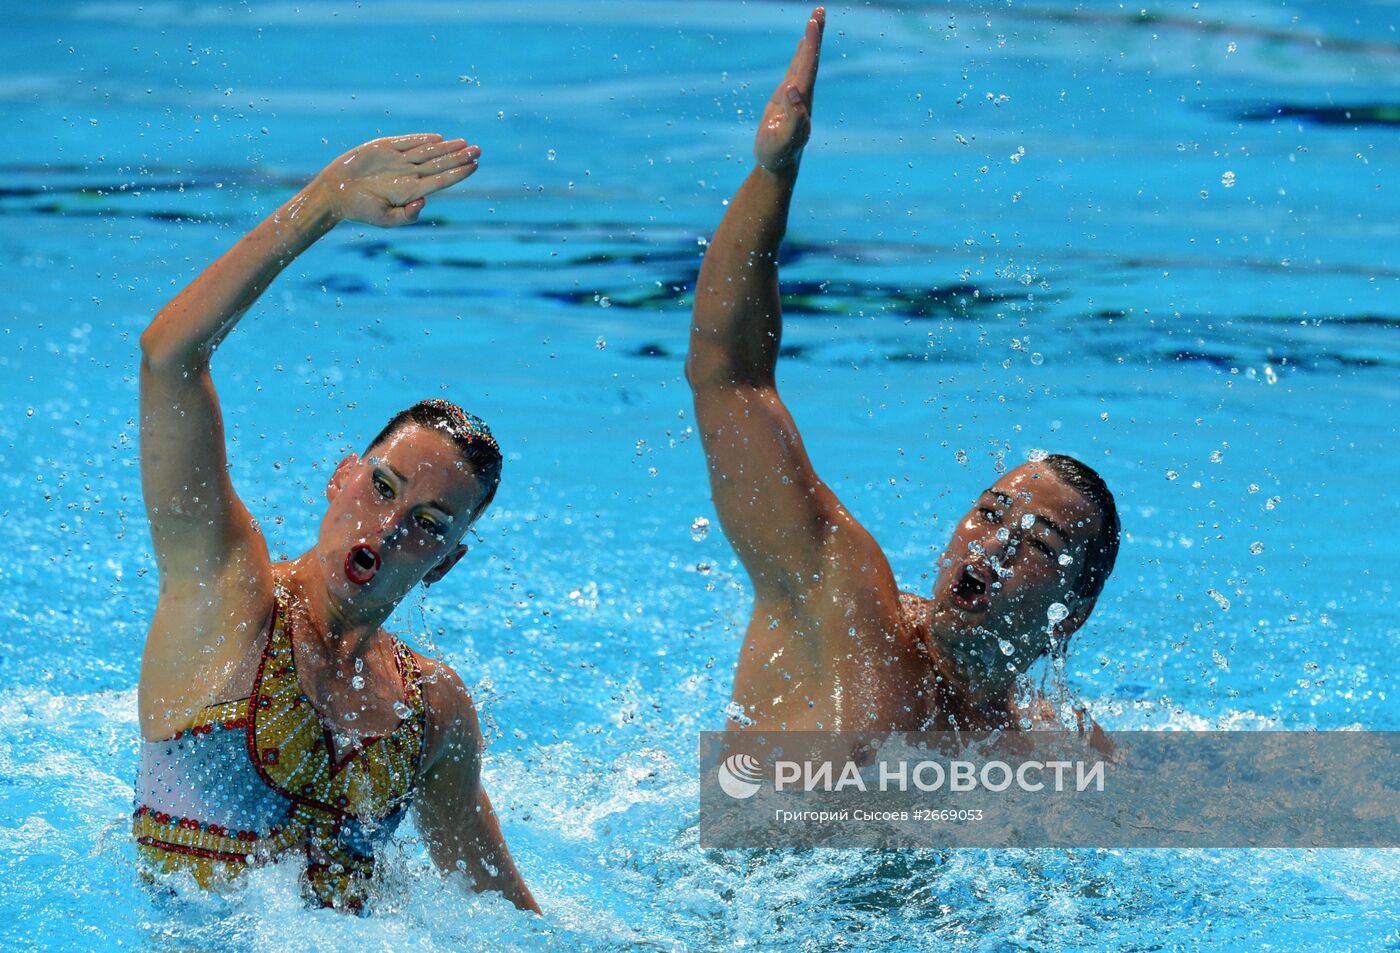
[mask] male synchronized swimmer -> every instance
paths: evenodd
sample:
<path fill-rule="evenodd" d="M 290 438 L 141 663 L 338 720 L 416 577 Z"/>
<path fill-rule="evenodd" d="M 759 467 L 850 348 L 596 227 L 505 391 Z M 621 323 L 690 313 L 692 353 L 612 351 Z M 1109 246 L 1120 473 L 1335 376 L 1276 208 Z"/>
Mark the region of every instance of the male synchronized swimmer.
<path fill-rule="evenodd" d="M 221 411 L 209 368 L 214 351 L 283 268 L 342 220 L 387 227 L 416 222 L 428 195 L 462 181 L 477 169 L 479 149 L 435 134 L 376 139 L 345 154 L 233 247 L 160 311 L 140 339 L 141 477 L 159 574 L 159 601 L 147 638 L 138 691 L 141 744 L 134 825 L 139 854 L 154 871 L 190 873 L 201 886 L 217 888 L 250 866 L 286 860 L 300 865 L 310 901 L 362 911 L 369 897 L 375 852 L 412 802 L 433 862 L 445 872 L 463 870 L 477 889 L 499 891 L 519 907 L 539 910 L 511 859 L 480 776 L 483 741 L 473 703 L 452 668 L 411 651 L 382 625 L 413 586 L 439 581 L 467 551 L 460 540 L 496 494 L 503 457 L 484 422 L 443 399 L 425 400 L 397 414 L 361 454 L 345 456 L 327 482 L 328 505 L 312 548 L 290 562 L 272 563 L 264 536 L 228 478 Z"/>
<path fill-rule="evenodd" d="M 755 603 L 735 676 L 733 699 L 744 710 L 739 724 L 767 730 L 923 730 L 1012 728 L 1044 719 L 1044 704 L 1022 705 L 1016 681 L 1038 658 L 1057 649 L 1086 621 L 1112 568 L 1120 541 L 1114 500 L 1099 475 L 1080 461 L 1057 455 L 1015 468 L 984 491 L 958 525 L 942 559 L 930 598 L 900 592 L 883 551 L 815 472 L 774 380 L 781 326 L 777 261 L 802 152 L 807 139 L 825 17 L 817 8 L 786 74 L 766 106 L 755 141 L 756 166 L 734 197 L 706 253 L 698 281 L 686 373 L 691 384 L 717 513 L 752 582 Z"/>

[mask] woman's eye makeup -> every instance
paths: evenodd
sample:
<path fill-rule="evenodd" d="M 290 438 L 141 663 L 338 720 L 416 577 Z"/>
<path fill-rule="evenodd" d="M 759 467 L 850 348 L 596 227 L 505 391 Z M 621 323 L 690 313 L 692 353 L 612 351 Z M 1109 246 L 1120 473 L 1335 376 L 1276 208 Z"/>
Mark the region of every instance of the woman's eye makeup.
<path fill-rule="evenodd" d="M 373 478 L 373 483 L 376 490 L 380 496 L 386 499 L 392 499 L 394 495 L 393 488 L 381 475 L 375 474 Z"/>
<path fill-rule="evenodd" d="M 420 516 L 417 521 L 420 527 L 432 535 L 439 537 L 443 536 L 443 528 L 434 520 L 425 516 Z"/>

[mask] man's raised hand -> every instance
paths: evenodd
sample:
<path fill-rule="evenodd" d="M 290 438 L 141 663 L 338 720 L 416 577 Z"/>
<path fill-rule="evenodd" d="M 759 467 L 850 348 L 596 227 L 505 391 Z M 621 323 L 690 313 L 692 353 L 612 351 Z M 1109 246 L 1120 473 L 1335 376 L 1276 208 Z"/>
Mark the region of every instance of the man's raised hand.
<path fill-rule="evenodd" d="M 317 177 L 312 186 L 321 191 L 339 219 L 385 227 L 414 223 L 424 206 L 426 196 L 456 184 L 477 171 L 480 149 L 462 139 L 445 140 L 440 134 L 416 134 L 376 139 L 352 149 L 332 162 Z"/>
<path fill-rule="evenodd" d="M 825 19 L 825 8 L 818 7 L 813 12 L 806 26 L 805 33 L 783 79 L 775 90 L 764 112 L 755 141 L 755 157 L 760 166 L 775 174 L 795 169 L 811 132 L 811 110 Z"/>

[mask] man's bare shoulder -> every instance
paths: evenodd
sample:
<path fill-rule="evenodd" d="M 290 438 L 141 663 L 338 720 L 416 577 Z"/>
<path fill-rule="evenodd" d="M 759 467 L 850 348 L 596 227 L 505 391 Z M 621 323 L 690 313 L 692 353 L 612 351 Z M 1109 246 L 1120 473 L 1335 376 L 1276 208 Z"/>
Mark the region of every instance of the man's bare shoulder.
<path fill-rule="evenodd" d="M 912 592 L 901 590 L 898 593 L 898 605 L 899 619 L 904 631 L 926 647 L 930 612 L 933 600 Z"/>

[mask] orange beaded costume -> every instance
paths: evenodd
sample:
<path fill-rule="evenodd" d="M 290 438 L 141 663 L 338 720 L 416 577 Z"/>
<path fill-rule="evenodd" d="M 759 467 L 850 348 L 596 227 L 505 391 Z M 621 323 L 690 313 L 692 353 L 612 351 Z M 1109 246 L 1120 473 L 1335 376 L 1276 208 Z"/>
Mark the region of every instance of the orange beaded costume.
<path fill-rule="evenodd" d="M 158 872 L 186 870 L 205 888 L 228 881 L 246 867 L 279 861 L 296 851 L 304 857 L 308 898 L 323 905 L 359 910 L 366 902 L 376 846 L 396 828 L 411 798 L 423 749 L 425 714 L 418 667 L 407 647 L 394 639 L 396 662 L 408 704 L 395 705 L 403 719 L 391 734 L 365 739 L 341 754 L 298 681 L 285 593 L 279 592 L 251 696 L 202 708 L 192 727 L 160 742 L 143 742 L 137 780 L 134 831 L 141 857 Z"/>

